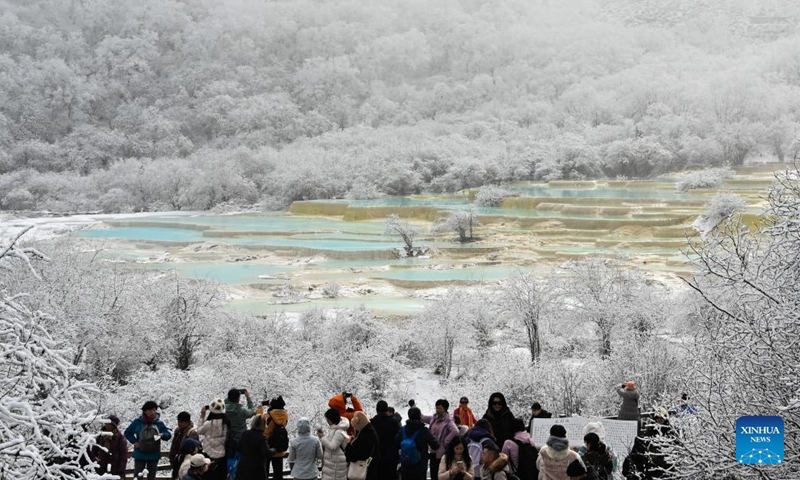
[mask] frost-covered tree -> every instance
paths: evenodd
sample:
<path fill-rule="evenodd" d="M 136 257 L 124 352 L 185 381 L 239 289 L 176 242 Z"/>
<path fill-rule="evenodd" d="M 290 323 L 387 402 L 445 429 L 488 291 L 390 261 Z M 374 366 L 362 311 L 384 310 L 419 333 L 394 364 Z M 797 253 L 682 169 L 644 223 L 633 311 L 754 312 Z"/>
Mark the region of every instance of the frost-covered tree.
<path fill-rule="evenodd" d="M 474 240 L 474 229 L 481 226 L 474 211 L 470 210 L 457 210 L 450 213 L 445 217 L 437 220 L 431 229 L 434 234 L 446 232 L 453 232 L 457 234 L 459 242 L 464 243 Z"/>
<path fill-rule="evenodd" d="M 418 228 L 410 223 L 408 220 L 401 220 L 397 214 L 392 214 L 385 220 L 384 233 L 385 235 L 395 237 L 400 237 L 404 244 L 406 255 L 412 256 L 414 252 L 414 243 L 420 232 Z"/>
<path fill-rule="evenodd" d="M 687 391 L 699 408 L 695 421 L 687 424 L 683 442 L 672 447 L 672 460 L 683 478 L 721 478 L 730 473 L 741 479 L 748 478 L 792 479 L 800 477 L 800 438 L 795 434 L 800 428 L 800 350 L 796 347 L 800 334 L 800 169 L 777 174 L 777 181 L 769 194 L 769 208 L 762 218 L 763 225 L 753 231 L 735 216 L 717 228 L 712 236 L 693 250 L 700 273 L 686 282 L 701 297 L 693 321 L 697 327 L 693 340 L 687 346 L 690 361 L 686 373 Z M 752 467 L 735 463 L 735 420 L 742 415 L 778 415 L 784 419 L 786 429 L 784 459 L 781 465 Z"/>
<path fill-rule="evenodd" d="M 545 280 L 537 278 L 533 275 L 520 273 L 509 280 L 506 285 L 505 296 L 511 309 L 518 315 L 526 333 L 526 343 L 530 353 L 532 362 L 536 362 L 541 355 L 541 323 L 544 317 L 554 305 L 557 294 L 557 290 L 552 285 L 548 285 Z"/>
<path fill-rule="evenodd" d="M 30 269 L 30 257 L 46 258 L 35 250 L 15 247 L 17 238 L 0 251 L 0 344 L 3 359 L 0 380 L 0 478 L 28 480 L 68 480 L 85 478 L 86 474 L 81 469 L 79 460 L 91 440 L 86 430 L 97 416 L 97 407 L 93 399 L 96 393 L 94 386 L 77 379 L 80 372 L 68 359 L 69 355 L 57 341 L 52 338 L 43 326 L 43 321 L 47 315 L 26 305 L 26 294 L 12 291 L 5 273 L 23 265 Z"/>

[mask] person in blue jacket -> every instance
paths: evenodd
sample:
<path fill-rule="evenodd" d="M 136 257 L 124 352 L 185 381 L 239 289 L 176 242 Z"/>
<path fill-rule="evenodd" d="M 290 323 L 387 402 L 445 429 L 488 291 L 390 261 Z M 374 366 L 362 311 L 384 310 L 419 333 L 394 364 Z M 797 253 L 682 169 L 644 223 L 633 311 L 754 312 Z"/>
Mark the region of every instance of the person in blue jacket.
<path fill-rule="evenodd" d="M 161 440 L 170 440 L 172 435 L 165 423 L 160 420 L 160 416 L 157 412 L 158 406 L 154 401 L 146 401 L 142 408 L 142 415 L 136 419 L 126 428 L 124 435 L 128 442 L 133 444 L 134 478 L 144 478 L 140 475 L 146 468 L 147 472 L 147 480 L 155 480 L 156 476 L 158 463 L 161 456 Z"/>

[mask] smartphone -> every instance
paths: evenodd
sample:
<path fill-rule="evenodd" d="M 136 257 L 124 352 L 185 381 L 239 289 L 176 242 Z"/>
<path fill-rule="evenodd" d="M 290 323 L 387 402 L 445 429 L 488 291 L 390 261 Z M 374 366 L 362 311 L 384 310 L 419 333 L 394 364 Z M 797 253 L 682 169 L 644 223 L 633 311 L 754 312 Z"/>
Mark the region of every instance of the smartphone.
<path fill-rule="evenodd" d="M 247 389 L 238 389 L 238 392 L 243 395 L 245 394 L 246 390 Z"/>
<path fill-rule="evenodd" d="M 261 402 L 261 405 L 267 407 L 270 405 L 270 401 L 268 400 L 266 400 Z"/>

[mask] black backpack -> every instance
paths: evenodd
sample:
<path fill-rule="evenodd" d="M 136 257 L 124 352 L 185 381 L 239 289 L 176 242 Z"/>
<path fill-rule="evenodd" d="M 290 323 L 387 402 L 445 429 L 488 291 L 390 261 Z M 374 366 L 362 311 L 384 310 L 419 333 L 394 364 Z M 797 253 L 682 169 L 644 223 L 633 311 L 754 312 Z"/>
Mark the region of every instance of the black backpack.
<path fill-rule="evenodd" d="M 511 440 L 518 446 L 518 465 L 511 465 L 515 470 L 515 475 L 521 480 L 538 480 L 539 476 L 539 472 L 536 464 L 538 457 L 538 451 L 534 446 L 527 442 L 521 442 L 515 439 Z"/>
<path fill-rule="evenodd" d="M 284 452 L 288 450 L 289 446 L 289 441 L 288 432 L 285 426 L 276 424 L 273 429 L 271 434 L 268 438 L 268 443 L 269 447 L 274 449 L 278 452 Z"/>

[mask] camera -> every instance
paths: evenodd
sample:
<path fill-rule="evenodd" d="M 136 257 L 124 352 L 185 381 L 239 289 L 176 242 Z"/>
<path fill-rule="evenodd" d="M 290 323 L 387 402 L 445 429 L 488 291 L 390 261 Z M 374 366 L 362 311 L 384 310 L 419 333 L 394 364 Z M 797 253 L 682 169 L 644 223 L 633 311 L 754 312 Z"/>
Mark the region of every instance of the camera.
<path fill-rule="evenodd" d="M 352 392 L 348 392 L 346 391 L 342 393 L 342 394 L 344 398 L 348 398 L 352 396 L 353 395 Z"/>
<path fill-rule="evenodd" d="M 269 400 L 265 400 L 261 402 L 261 405 L 266 407 L 270 406 L 270 402 Z"/>

